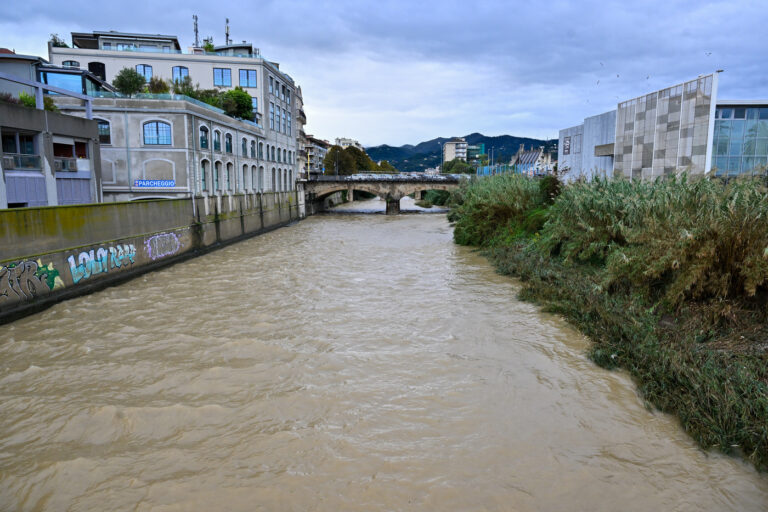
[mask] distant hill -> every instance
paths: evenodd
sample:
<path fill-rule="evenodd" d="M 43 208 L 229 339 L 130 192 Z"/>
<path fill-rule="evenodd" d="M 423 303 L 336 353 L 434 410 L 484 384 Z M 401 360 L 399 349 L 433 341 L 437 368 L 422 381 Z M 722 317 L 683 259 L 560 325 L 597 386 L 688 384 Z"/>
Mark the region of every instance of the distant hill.
<path fill-rule="evenodd" d="M 387 160 L 399 170 L 403 172 L 416 172 L 440 165 L 442 144 L 451 138 L 438 137 L 434 139 L 420 143 L 414 146 L 409 144 L 398 147 L 386 145 L 375 146 L 366 148 L 366 151 L 373 161 Z M 545 148 L 554 150 L 557 140 L 544 140 L 506 135 L 496 136 L 485 136 L 479 133 L 473 133 L 462 137 L 470 144 L 485 143 L 487 153 L 493 148 L 494 161 L 501 163 L 508 162 L 514 154 L 518 151 L 520 144 L 525 144 L 526 149 L 533 147 L 545 146 Z"/>

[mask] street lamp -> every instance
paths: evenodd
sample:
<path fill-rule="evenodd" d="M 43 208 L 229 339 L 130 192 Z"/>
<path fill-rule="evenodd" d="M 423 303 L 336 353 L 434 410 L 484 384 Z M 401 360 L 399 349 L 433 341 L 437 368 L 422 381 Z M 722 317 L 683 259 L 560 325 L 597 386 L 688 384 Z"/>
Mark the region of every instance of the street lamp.
<path fill-rule="evenodd" d="M 439 141 L 438 140 L 438 144 L 440 147 L 441 158 L 440 173 L 442 174 L 444 171 L 444 158 L 443 143 Z"/>

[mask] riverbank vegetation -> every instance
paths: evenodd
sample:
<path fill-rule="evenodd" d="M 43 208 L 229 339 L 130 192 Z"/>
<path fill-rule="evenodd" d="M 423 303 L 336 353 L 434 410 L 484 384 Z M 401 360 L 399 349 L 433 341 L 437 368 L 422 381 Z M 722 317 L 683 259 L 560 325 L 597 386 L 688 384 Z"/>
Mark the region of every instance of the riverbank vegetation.
<path fill-rule="evenodd" d="M 768 469 L 768 189 L 763 178 L 749 178 L 727 182 L 682 176 L 654 181 L 601 180 L 563 185 L 553 176 L 537 181 L 518 176 L 498 176 L 468 183 L 452 195 L 451 219 L 456 243 L 482 247 L 501 273 L 519 277 L 523 284 L 521 298 L 542 303 L 548 311 L 562 314 L 593 340 L 589 355 L 596 363 L 606 368 L 623 367 L 635 378 L 643 398 L 658 409 L 678 415 L 683 427 L 704 447 L 741 454 L 761 469 Z"/>

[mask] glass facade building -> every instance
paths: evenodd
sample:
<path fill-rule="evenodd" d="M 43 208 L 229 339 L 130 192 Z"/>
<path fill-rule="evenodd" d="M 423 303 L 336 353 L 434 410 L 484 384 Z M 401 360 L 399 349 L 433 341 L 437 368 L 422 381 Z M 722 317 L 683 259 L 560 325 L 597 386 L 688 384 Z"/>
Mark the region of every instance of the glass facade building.
<path fill-rule="evenodd" d="M 768 167 L 768 106 L 718 104 L 715 115 L 715 125 L 712 152 L 712 166 L 717 176 L 733 176 L 741 174 L 749 174 L 764 173 Z"/>

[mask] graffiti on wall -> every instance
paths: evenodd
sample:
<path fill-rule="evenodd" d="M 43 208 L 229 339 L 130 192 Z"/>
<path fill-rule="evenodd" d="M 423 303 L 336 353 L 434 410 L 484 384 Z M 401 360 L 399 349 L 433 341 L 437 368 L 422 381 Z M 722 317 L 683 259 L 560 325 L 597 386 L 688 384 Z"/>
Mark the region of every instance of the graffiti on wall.
<path fill-rule="evenodd" d="M 162 233 L 148 238 L 145 242 L 145 248 L 150 259 L 154 260 L 175 254 L 181 249 L 181 243 L 178 237 L 175 233 Z"/>
<path fill-rule="evenodd" d="M 134 264 L 136 251 L 133 244 L 120 244 L 106 248 L 102 247 L 95 250 L 81 252 L 76 259 L 74 255 L 69 256 L 68 260 L 73 283 L 77 283 L 83 279 L 87 279 L 94 275 L 102 273 L 106 273 L 113 269 L 125 267 Z"/>
<path fill-rule="evenodd" d="M 0 266 L 0 306 L 10 302 L 30 301 L 39 296 L 47 294 L 52 290 L 64 286 L 62 279 L 52 262 L 44 266 L 40 260 L 35 261 L 21 261 L 17 263 L 10 263 L 5 266 Z"/>

